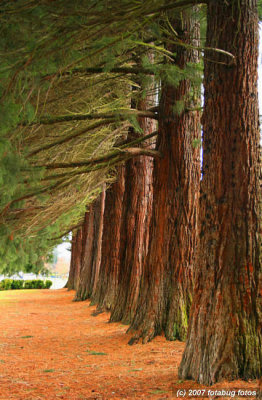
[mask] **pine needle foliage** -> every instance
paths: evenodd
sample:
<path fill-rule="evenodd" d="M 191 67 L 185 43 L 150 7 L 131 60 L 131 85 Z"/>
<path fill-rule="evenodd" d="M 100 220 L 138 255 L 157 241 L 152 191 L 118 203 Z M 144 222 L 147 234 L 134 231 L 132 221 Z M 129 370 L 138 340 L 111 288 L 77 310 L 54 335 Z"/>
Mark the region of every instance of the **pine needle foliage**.
<path fill-rule="evenodd" d="M 183 7 L 191 7 L 197 1 L 179 0 L 128 0 L 114 1 L 78 0 L 74 1 L 18 0 L 14 2 L 6 1 L 1 3 L 0 54 L 2 60 L 0 70 L 0 111 L 1 115 L 0 138 L 0 181 L 2 188 L 0 203 L 0 271 L 5 273 L 25 269 L 29 265 L 35 265 L 38 271 L 42 268 L 44 259 L 61 239 L 61 233 L 82 222 L 86 209 L 99 194 L 104 184 L 108 186 L 115 180 L 115 165 L 125 162 L 125 156 L 106 157 L 127 138 L 128 129 L 132 126 L 135 131 L 143 135 L 135 113 L 148 110 L 135 110 L 130 114 L 131 100 L 146 95 L 153 78 L 155 82 L 155 99 L 163 79 L 174 85 L 189 76 L 195 80 L 201 79 L 201 68 L 191 65 L 182 70 L 166 61 L 176 56 L 163 47 L 163 39 L 172 28 L 168 23 L 167 12 L 180 13 Z M 72 168 L 62 168 L 55 172 L 43 166 L 60 163 L 72 164 Z M 73 166 L 74 164 L 101 158 L 105 160 L 88 167 Z M 149 112 L 148 116 L 157 118 L 157 111 Z M 179 42 L 179 37 L 173 31 L 173 39 Z M 147 56 L 148 51 L 154 54 L 153 58 Z"/>

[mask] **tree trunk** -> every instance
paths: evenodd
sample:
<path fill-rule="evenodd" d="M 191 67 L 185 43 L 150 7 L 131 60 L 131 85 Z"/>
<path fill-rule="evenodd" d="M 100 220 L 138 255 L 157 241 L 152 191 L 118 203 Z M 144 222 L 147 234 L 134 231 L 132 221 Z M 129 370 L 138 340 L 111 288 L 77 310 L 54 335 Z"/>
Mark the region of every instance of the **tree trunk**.
<path fill-rule="evenodd" d="M 149 227 L 152 211 L 152 179 L 153 161 L 150 157 L 140 156 L 127 162 L 125 168 L 125 188 L 123 204 L 121 231 L 120 256 L 120 263 L 121 267 L 119 277 L 119 282 L 116 300 L 111 315 L 110 322 L 121 321 L 126 324 L 130 323 L 135 314 L 144 260 L 148 249 Z M 156 124 L 154 120 L 144 118 L 139 120 L 139 124 L 145 135 L 153 132 L 156 128 Z M 154 104 L 154 98 L 148 95 L 145 100 L 140 100 L 136 108 L 141 110 L 151 108 Z M 145 146 L 150 146 L 150 143 L 144 143 Z M 134 139 L 134 133 L 132 130 L 131 134 Z"/>
<path fill-rule="evenodd" d="M 103 190 L 98 199 L 91 205 L 89 210 L 86 214 L 84 224 L 86 233 L 83 236 L 83 243 L 82 266 L 80 274 L 79 284 L 74 301 L 83 301 L 91 297 L 96 288 L 97 281 L 97 277 L 99 273 L 101 254 L 101 245 L 103 225 L 103 219 L 105 196 L 105 191 Z"/>
<path fill-rule="evenodd" d="M 226 2 L 222 0 L 210 0 L 208 4 L 207 47 L 213 47 L 225 50 L 235 55 L 235 64 L 228 56 L 208 50 L 205 55 L 205 70 L 204 74 L 205 100 L 203 119 L 203 178 L 201 184 L 200 219 L 200 243 L 194 297 L 191 313 L 187 343 L 179 371 L 180 378 L 192 378 L 204 384 L 213 384 L 219 380 L 252 379 L 261 376 L 262 356 L 261 263 L 260 248 L 261 244 L 259 166 L 259 140 L 257 78 L 258 38 L 258 24 L 256 0 L 247 0 Z"/>
<path fill-rule="evenodd" d="M 151 223 L 148 255 L 144 266 L 145 270 L 141 286 L 136 315 L 131 324 L 130 332 L 136 331 L 135 336 L 131 339 L 130 344 L 135 343 L 141 336 L 144 343 L 164 331 L 168 339 L 172 340 L 176 338 L 182 339 L 186 336 L 188 311 L 191 304 L 193 265 L 196 240 L 196 231 L 198 208 L 200 172 L 200 153 L 199 148 L 194 148 L 193 141 L 200 138 L 200 124 L 198 112 L 189 112 L 185 110 L 179 115 L 175 110 L 178 101 L 185 101 L 186 107 L 194 105 L 191 92 L 193 87 L 189 80 L 185 79 L 176 87 L 166 81 L 162 81 L 162 86 L 159 110 L 159 133 L 157 149 L 163 154 L 163 158 L 154 160 L 153 185 L 153 210 Z M 182 19 L 174 22 L 174 29 L 180 34 L 179 38 L 187 43 L 196 44 L 196 39 L 199 34 L 199 25 L 185 14 Z M 169 43 L 166 47 L 175 54 L 174 63 L 182 69 L 190 62 L 197 62 L 198 56 L 196 51 L 183 47 L 179 47 Z"/>
<path fill-rule="evenodd" d="M 122 212 L 122 208 L 124 189 L 124 166 L 118 167 L 117 181 L 106 191 L 104 216 L 103 221 L 103 229 L 101 255 L 101 260 L 99 276 L 96 277 L 96 290 L 94 291 L 91 299 L 93 304 L 97 304 L 97 313 L 110 310 L 114 303 L 117 289 L 119 274 L 120 263 L 119 262 L 120 236 L 120 232 Z"/>
<path fill-rule="evenodd" d="M 74 277 L 74 289 L 77 290 L 79 282 L 81 266 L 82 254 L 82 227 L 81 227 L 77 230 L 76 241 L 76 245 L 74 257 L 75 270 Z"/>
<path fill-rule="evenodd" d="M 259 381 L 259 385 L 257 393 L 257 399 L 262 400 L 262 376 Z"/>
<path fill-rule="evenodd" d="M 68 290 L 68 291 L 73 290 L 74 282 L 74 272 L 75 274 L 74 265 L 74 258 L 75 244 L 76 232 L 73 232 L 72 236 L 71 245 L 71 257 L 70 262 L 69 275 L 68 280 L 65 286 Z"/>
<path fill-rule="evenodd" d="M 79 274 L 78 267 L 78 256 L 77 254 L 79 246 L 78 239 L 79 241 L 79 228 L 78 230 L 74 232 L 72 236 L 71 255 L 70 265 L 69 276 L 67 283 L 65 286 L 69 291 L 71 290 L 75 290 L 76 288 L 78 278 L 77 277 L 78 272 Z"/>

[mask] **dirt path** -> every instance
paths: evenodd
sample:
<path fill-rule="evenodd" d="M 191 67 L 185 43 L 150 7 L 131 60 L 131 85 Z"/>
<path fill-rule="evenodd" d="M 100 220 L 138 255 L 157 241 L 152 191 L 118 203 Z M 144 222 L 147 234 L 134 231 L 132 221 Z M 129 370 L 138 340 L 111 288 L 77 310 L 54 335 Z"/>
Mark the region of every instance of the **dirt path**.
<path fill-rule="evenodd" d="M 125 334 L 126 326 L 114 323 L 108 324 L 108 315 L 104 314 L 94 317 L 90 315 L 96 307 L 90 307 L 88 302 L 72 303 L 74 293 L 63 290 L 31 290 L 0 292 L 0 400 L 52 400 L 56 399 L 73 400 L 104 399 L 177 399 L 177 390 L 186 390 L 186 396 L 181 398 L 199 399 L 203 396 L 189 396 L 189 389 L 196 389 L 213 390 L 219 389 L 230 390 L 235 387 L 252 390 L 256 390 L 258 382 L 224 382 L 209 389 L 190 381 L 183 382 L 178 379 L 177 370 L 183 351 L 184 344 L 180 342 L 169 342 L 160 336 L 147 345 L 127 346 L 129 336 Z M 237 397 L 237 393 L 234 398 L 252 399 L 252 396 Z M 228 398 L 219 396 L 220 400 Z"/>

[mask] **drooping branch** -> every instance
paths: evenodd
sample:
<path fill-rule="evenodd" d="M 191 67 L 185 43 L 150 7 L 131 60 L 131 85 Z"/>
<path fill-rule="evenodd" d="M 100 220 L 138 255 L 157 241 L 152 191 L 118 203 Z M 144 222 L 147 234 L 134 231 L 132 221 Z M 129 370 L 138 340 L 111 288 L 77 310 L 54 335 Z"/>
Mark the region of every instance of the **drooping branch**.
<path fill-rule="evenodd" d="M 65 187 L 69 184 L 68 181 L 63 180 L 61 181 L 51 185 L 35 191 L 31 193 L 26 194 L 18 198 L 16 198 L 12 200 L 8 203 L 6 205 L 2 210 L 0 213 L 0 216 L 4 215 L 9 209 L 11 205 L 21 201 L 26 200 L 30 198 L 53 190 L 58 188 Z"/>
<path fill-rule="evenodd" d="M 37 154 L 42 151 L 47 150 L 48 150 L 53 147 L 59 145 L 69 142 L 69 141 L 78 137 L 90 131 L 98 128 L 109 123 L 117 122 L 115 118 L 110 119 L 112 120 L 106 119 L 108 120 L 103 120 L 99 122 L 93 124 L 83 129 L 72 134 L 62 138 L 54 142 L 48 144 L 29 153 L 27 157 L 31 157 Z"/>
<path fill-rule="evenodd" d="M 138 156 L 144 155 L 154 157 L 162 157 L 162 154 L 160 152 L 152 150 L 142 149 L 131 149 L 131 152 L 126 151 L 117 155 L 110 160 L 106 160 L 95 165 L 88 166 L 86 163 L 87 168 L 74 170 L 60 174 L 56 174 L 45 176 L 47 177 L 42 178 L 42 181 L 58 179 L 75 177 L 75 176 L 100 170 L 105 168 L 109 169 L 117 165 L 127 161 L 131 158 Z M 71 167 L 74 168 L 81 168 L 80 167 Z M 58 168 L 64 168 L 63 166 Z M 84 165 L 81 166 L 84 167 Z"/>
<path fill-rule="evenodd" d="M 114 73 L 118 73 L 135 75 L 139 74 L 150 75 L 154 75 L 154 72 L 151 71 L 141 67 L 126 67 L 122 66 L 124 67 L 115 67 L 111 69 L 108 71 L 106 70 L 102 67 L 95 67 L 77 68 L 73 69 L 70 71 L 62 71 L 60 74 L 59 72 L 54 74 L 44 75 L 43 79 L 47 80 L 57 76 L 58 78 L 81 74 L 100 74 L 105 73 L 103 74 Z"/>
<path fill-rule="evenodd" d="M 169 4 L 163 6 L 157 7 L 154 9 L 150 10 L 146 10 L 146 11 L 141 14 L 143 15 L 150 15 L 154 14 L 158 15 L 158 14 L 169 10 L 186 8 L 190 6 L 201 4 L 206 4 L 208 0 L 182 0 L 180 1 L 173 1 Z"/>
<path fill-rule="evenodd" d="M 73 114 L 50 117 L 46 116 L 39 119 L 29 124 L 25 122 L 21 125 L 30 127 L 37 124 L 48 125 L 52 125 L 58 123 L 64 122 L 79 121 L 87 120 L 102 119 L 108 119 L 117 118 L 121 120 L 126 119 L 128 116 L 133 115 L 141 118 L 142 117 L 147 118 L 158 119 L 157 115 L 151 111 L 131 110 L 126 110 L 125 112 L 111 113 L 84 114 Z"/>
<path fill-rule="evenodd" d="M 78 224 L 70 227 L 69 229 L 58 236 L 50 239 L 48 240 L 52 241 L 60 239 L 65 236 L 65 235 L 78 228 L 82 226 L 83 224 L 83 222 L 82 222 Z"/>
<path fill-rule="evenodd" d="M 86 128 L 76 132 L 72 134 L 62 138 L 55 142 L 46 145 L 28 154 L 27 158 L 31 157 L 37 154 L 42 151 L 48 150 L 53 147 L 59 145 L 63 144 L 84 134 L 87 132 L 109 123 L 108 119 L 94 124 Z M 158 132 L 153 132 L 152 134 L 145 136 L 141 136 L 141 138 L 134 140 L 136 141 L 131 142 L 127 142 L 125 141 L 121 143 L 119 147 L 123 145 L 123 148 L 127 146 L 124 146 L 125 145 L 134 145 L 144 141 L 158 134 Z M 111 119 L 110 123 L 116 122 L 116 119 Z"/>
<path fill-rule="evenodd" d="M 48 169 L 57 169 L 74 168 L 79 167 L 90 166 L 94 165 L 111 160 L 119 155 L 123 155 L 129 158 L 131 157 L 143 155 L 155 157 L 161 157 L 161 153 L 158 151 L 149 149 L 139 148 L 127 148 L 125 149 L 117 149 L 103 156 L 95 158 L 90 159 L 86 161 L 75 162 L 65 163 L 61 163 L 45 164 L 35 166 Z"/>
<path fill-rule="evenodd" d="M 132 141 L 129 141 L 129 139 L 126 140 L 121 143 L 118 147 L 123 149 L 129 147 L 129 146 L 133 146 L 143 142 L 149 139 L 158 135 L 158 131 L 155 131 L 150 134 L 146 135 Z"/>

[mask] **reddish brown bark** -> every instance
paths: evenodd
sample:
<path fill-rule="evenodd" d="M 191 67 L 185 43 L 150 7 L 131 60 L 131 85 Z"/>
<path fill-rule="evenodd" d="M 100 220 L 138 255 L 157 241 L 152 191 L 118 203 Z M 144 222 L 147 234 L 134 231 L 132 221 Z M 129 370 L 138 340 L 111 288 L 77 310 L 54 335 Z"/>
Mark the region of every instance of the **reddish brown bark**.
<path fill-rule="evenodd" d="M 88 210 L 85 214 L 84 221 L 82 225 L 82 243 L 81 260 L 81 269 L 82 269 L 84 263 L 85 253 L 85 247 L 87 239 L 88 233 L 88 224 L 89 218 L 89 214 Z M 81 274 L 81 270 L 80 271 L 80 276 Z"/>
<path fill-rule="evenodd" d="M 83 249 L 82 254 L 82 264 L 80 274 L 79 283 L 74 301 L 82 301 L 91 297 L 96 288 L 97 282 L 97 277 L 99 273 L 101 254 L 101 245 L 103 226 L 103 219 L 105 196 L 104 189 L 98 199 L 94 201 L 85 217 L 84 227 L 85 231 L 83 238 L 82 245 Z"/>
<path fill-rule="evenodd" d="M 101 261 L 99 274 L 96 278 L 97 285 L 92 297 L 92 304 L 97 304 L 97 312 L 101 312 L 105 310 L 110 310 L 114 304 L 118 282 L 120 264 L 119 260 L 120 238 L 120 232 L 122 212 L 122 208 L 124 189 L 124 166 L 118 167 L 117 180 L 106 192 L 104 216 L 103 221 L 103 229 L 101 253 Z"/>
<path fill-rule="evenodd" d="M 74 232 L 72 236 L 71 253 L 71 257 L 69 275 L 68 281 L 65 287 L 69 290 L 74 290 L 77 288 L 79 276 L 81 261 L 81 244 L 82 228 L 79 228 L 78 230 Z"/>
<path fill-rule="evenodd" d="M 76 234 L 74 233 L 72 234 L 71 247 L 71 257 L 70 262 L 69 275 L 68 280 L 65 286 L 68 290 L 73 290 L 74 280 L 74 264 L 73 262 L 74 256 L 75 238 Z"/>
<path fill-rule="evenodd" d="M 164 331 L 167 338 L 171 340 L 177 338 L 184 339 L 187 328 L 187 316 L 191 301 L 193 264 L 196 241 L 196 230 L 198 206 L 200 173 L 200 153 L 199 148 L 194 148 L 193 143 L 194 139 L 198 139 L 200 134 L 200 124 L 198 112 L 183 111 L 179 116 L 174 109 L 177 101 L 185 100 L 186 105 L 192 105 L 192 99 L 190 93 L 193 88 L 189 80 L 185 79 L 176 87 L 163 80 L 162 86 L 159 110 L 159 134 L 157 148 L 163 155 L 163 159 L 156 159 L 154 163 L 153 182 L 153 211 L 150 232 L 149 249 L 145 264 L 145 271 L 142 282 L 136 315 L 131 324 L 130 331 L 136 331 L 135 335 L 130 344 L 137 341 L 141 336 L 144 343 Z M 180 39 L 192 44 L 194 39 L 198 37 L 198 25 L 185 15 L 180 21 L 175 21 L 174 28 L 180 35 Z M 183 69 L 188 61 L 197 61 L 197 52 L 170 44 L 166 47 L 176 55 L 174 63 Z"/>
<path fill-rule="evenodd" d="M 74 289 L 77 290 L 79 282 L 81 266 L 82 254 L 82 227 L 77 230 L 76 239 L 76 244 L 74 256 L 75 271 L 74 276 Z"/>
<path fill-rule="evenodd" d="M 259 385 L 257 393 L 257 399 L 262 400 L 262 376 L 259 381 Z"/>
<path fill-rule="evenodd" d="M 144 261 L 148 249 L 149 227 L 152 211 L 152 179 L 153 161 L 150 157 L 141 156 L 127 162 L 125 168 L 125 190 L 123 202 L 122 222 L 121 227 L 120 262 L 121 267 L 120 269 L 118 289 L 115 304 L 112 310 L 110 321 L 121 321 L 126 324 L 129 324 L 135 315 Z M 146 119 L 140 119 L 139 124 L 145 135 L 153 132 L 156 128 L 155 121 Z M 140 100 L 137 108 L 142 110 L 148 108 L 154 104 L 154 99 L 148 95 L 144 101 Z M 150 143 L 145 143 L 144 146 L 150 146 Z M 134 132 L 130 133 L 134 136 Z"/>
<path fill-rule="evenodd" d="M 258 24 L 256 0 L 249 0 L 225 2 L 224 0 L 209 0 L 208 5 L 207 46 L 223 49 L 235 55 L 234 64 L 230 57 L 211 51 L 206 51 L 204 80 L 205 92 L 205 104 L 203 118 L 203 178 L 201 186 L 200 221 L 201 225 L 199 254 L 196 275 L 195 291 L 191 314 L 187 343 L 179 373 L 182 378 L 192 378 L 204 384 L 212 384 L 220 380 L 245 379 L 260 377 L 262 364 L 262 316 L 261 301 L 262 297 L 261 276 L 261 201 L 259 181 L 259 138 L 257 87 Z"/>

